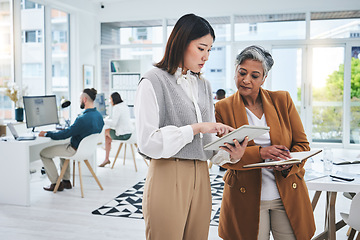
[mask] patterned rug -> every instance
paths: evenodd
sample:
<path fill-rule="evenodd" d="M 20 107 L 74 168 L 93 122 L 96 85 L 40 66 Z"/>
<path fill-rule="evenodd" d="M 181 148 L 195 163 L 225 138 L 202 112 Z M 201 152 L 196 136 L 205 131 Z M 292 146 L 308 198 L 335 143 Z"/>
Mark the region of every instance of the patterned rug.
<path fill-rule="evenodd" d="M 143 219 L 142 210 L 142 200 L 145 180 L 138 183 L 128 190 L 118 196 L 103 206 L 93 211 L 92 214 L 99 215 L 117 217 L 126 217 L 138 219 Z M 214 226 L 218 226 L 220 209 L 223 191 L 224 183 L 221 175 L 210 174 L 211 187 L 212 197 L 212 207 L 211 220 L 210 225 Z"/>

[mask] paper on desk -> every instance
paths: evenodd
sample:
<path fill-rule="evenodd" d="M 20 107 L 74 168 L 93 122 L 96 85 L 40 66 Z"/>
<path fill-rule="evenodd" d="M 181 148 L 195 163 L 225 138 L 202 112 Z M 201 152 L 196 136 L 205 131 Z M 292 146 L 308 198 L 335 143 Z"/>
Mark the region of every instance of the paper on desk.
<path fill-rule="evenodd" d="M 336 165 L 340 165 L 353 164 L 360 164 L 360 158 L 352 158 L 346 157 L 343 157 L 339 158 L 335 158 L 333 163 Z"/>

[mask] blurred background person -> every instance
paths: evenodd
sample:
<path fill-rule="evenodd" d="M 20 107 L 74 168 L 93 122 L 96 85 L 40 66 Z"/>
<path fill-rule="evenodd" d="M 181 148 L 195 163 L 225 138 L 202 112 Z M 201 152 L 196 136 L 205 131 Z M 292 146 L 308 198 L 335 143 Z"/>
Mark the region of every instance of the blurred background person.
<path fill-rule="evenodd" d="M 108 164 L 110 164 L 109 156 L 110 154 L 112 140 L 128 140 L 131 136 L 134 129 L 133 124 L 130 118 L 130 110 L 126 103 L 122 99 L 118 92 L 113 92 L 110 97 L 110 103 L 112 106 L 112 112 L 111 117 L 105 118 L 105 152 L 106 150 L 105 160 L 98 167 L 103 167 Z"/>
<path fill-rule="evenodd" d="M 214 102 L 216 103 L 217 102 L 220 100 L 225 98 L 226 97 L 226 93 L 224 89 L 218 89 L 216 93 L 215 100 Z M 221 166 L 219 166 L 219 170 L 222 171 L 226 171 L 226 168 L 224 168 Z"/>
<path fill-rule="evenodd" d="M 225 98 L 226 97 L 226 93 L 224 89 L 218 89 L 216 93 L 215 100 L 217 100 L 216 102 L 220 100 Z"/>

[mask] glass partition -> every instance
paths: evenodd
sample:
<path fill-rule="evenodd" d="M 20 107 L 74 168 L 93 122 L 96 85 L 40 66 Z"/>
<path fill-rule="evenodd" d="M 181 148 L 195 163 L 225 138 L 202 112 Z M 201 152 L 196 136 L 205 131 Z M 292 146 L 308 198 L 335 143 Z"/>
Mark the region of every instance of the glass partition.
<path fill-rule="evenodd" d="M 360 11 L 356 10 L 351 11 L 347 11 L 327 12 L 311 12 L 310 33 L 310 39 L 319 39 L 342 38 L 360 38 Z"/>
<path fill-rule="evenodd" d="M 270 90 L 284 90 L 289 92 L 299 114 L 301 114 L 301 110 L 302 82 L 302 48 L 276 48 L 272 50 L 272 55 L 274 60 L 274 64 L 271 73 L 271 79 L 266 81 L 270 81 Z"/>
<path fill-rule="evenodd" d="M 305 39 L 305 28 L 306 30 L 305 13 L 294 13 L 292 14 L 278 14 L 256 15 L 251 15 L 235 16 L 235 40 L 238 41 L 261 40 L 277 40 L 300 39 Z"/>
<path fill-rule="evenodd" d="M 69 53 L 69 14 L 65 12 L 55 9 L 51 9 L 51 35 L 52 39 L 51 43 L 52 51 L 51 59 L 52 69 L 52 93 L 56 95 L 58 107 L 62 98 L 69 99 L 69 91 L 70 93 L 69 84 L 70 80 L 69 69 L 70 62 Z M 70 108 L 65 108 L 62 112 L 64 119 L 69 119 Z"/>
<path fill-rule="evenodd" d="M 162 43 L 162 20 L 151 20 L 149 21 L 129 21 L 123 22 L 101 23 L 101 34 L 102 32 L 101 40 L 101 44 L 106 45 L 129 44 L 147 44 Z"/>
<path fill-rule="evenodd" d="M 312 53 L 313 54 L 312 61 L 312 138 L 313 142 L 324 142 L 341 143 L 343 134 L 343 98 L 344 76 L 344 47 L 314 47 Z"/>
<path fill-rule="evenodd" d="M 356 144 L 360 144 L 360 46 L 352 47 L 351 54 L 351 94 L 350 99 L 351 97 L 350 106 L 350 143 Z"/>
<path fill-rule="evenodd" d="M 45 65 L 45 52 L 44 29 L 44 7 L 41 5 L 27 0 L 23 1 L 24 5 L 21 11 L 21 20 L 22 42 L 22 86 L 27 88 L 27 95 L 45 95 L 45 73 L 44 69 Z"/>
<path fill-rule="evenodd" d="M 12 17 L 10 5 L 10 0 L 0 1 L 0 64 L 0 119 L 8 119 L 12 118 L 12 113 L 13 105 L 9 97 L 5 96 L 5 87 L 7 84 L 7 82 L 13 82 L 13 45 L 11 39 L 12 39 L 13 27 Z"/>

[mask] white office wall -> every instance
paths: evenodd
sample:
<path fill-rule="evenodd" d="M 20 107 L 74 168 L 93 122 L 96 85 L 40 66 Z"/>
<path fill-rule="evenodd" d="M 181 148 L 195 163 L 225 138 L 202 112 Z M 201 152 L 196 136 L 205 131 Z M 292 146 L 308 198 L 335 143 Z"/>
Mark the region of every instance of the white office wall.
<path fill-rule="evenodd" d="M 71 73 L 71 87 L 70 85 L 72 104 L 72 120 L 74 120 L 81 111 L 79 107 L 79 96 L 83 89 L 83 64 L 94 66 L 95 72 L 94 87 L 99 90 L 100 80 L 96 71 L 98 63 L 99 52 L 98 50 L 100 43 L 100 25 L 97 17 L 91 14 L 79 12 L 77 13 L 71 14 L 71 31 L 70 35 L 71 41 L 70 49 L 72 57 L 70 65 Z"/>
<path fill-rule="evenodd" d="M 143 20 L 169 18 L 177 19 L 184 14 L 189 13 L 194 13 L 204 17 L 229 15 L 236 14 L 243 15 L 281 13 L 292 13 L 312 11 L 335 11 L 360 9 L 360 0 L 348 0 L 344 1 L 336 0 L 304 0 L 300 1 L 288 0 L 257 0 L 253 1 L 235 0 L 209 0 L 205 1 L 195 0 L 185 0 L 181 1 L 167 0 L 127 0 L 116 3 L 113 1 L 107 2 L 103 2 L 104 8 L 100 9 L 100 3 L 96 6 L 99 10 L 100 22 L 136 20 Z"/>
<path fill-rule="evenodd" d="M 83 64 L 94 66 L 95 73 L 94 76 L 94 87 L 99 90 L 99 86 L 101 86 L 100 80 L 98 76 L 97 69 L 99 55 L 100 37 L 100 25 L 97 16 L 86 12 L 78 12 L 73 14 L 70 20 L 71 22 L 71 36 L 72 41 L 70 46 L 72 55 L 71 62 L 71 66 L 70 66 L 72 75 L 71 82 L 71 98 L 73 103 L 72 112 L 72 120 L 74 120 L 81 111 L 79 107 L 79 95 L 83 89 Z"/>

